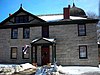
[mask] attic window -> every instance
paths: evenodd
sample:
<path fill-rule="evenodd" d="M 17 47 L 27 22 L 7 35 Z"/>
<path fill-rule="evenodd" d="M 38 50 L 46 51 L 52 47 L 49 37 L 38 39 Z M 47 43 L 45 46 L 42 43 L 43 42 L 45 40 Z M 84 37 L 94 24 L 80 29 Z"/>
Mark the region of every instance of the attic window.
<path fill-rule="evenodd" d="M 29 20 L 29 16 L 25 15 L 20 15 L 22 16 L 16 16 L 15 19 L 15 23 L 27 23 Z"/>

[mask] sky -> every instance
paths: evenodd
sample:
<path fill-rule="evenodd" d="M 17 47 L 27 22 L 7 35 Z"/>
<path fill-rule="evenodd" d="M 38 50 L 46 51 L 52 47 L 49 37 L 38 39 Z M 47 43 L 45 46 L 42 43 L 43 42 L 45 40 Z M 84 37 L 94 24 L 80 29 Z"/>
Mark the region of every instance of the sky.
<path fill-rule="evenodd" d="M 27 11 L 35 15 L 48 14 L 56 14 L 63 13 L 63 8 L 68 6 L 69 5 L 73 6 L 72 5 L 74 1 L 76 7 L 82 8 L 86 13 L 88 12 L 92 12 L 96 14 L 97 16 L 99 12 L 98 10 L 99 8 L 99 0 L 0 0 L 0 22 L 1 22 L 9 16 L 9 14 L 13 14 L 15 12 L 19 9 L 21 4 L 22 4 L 22 7 Z"/>

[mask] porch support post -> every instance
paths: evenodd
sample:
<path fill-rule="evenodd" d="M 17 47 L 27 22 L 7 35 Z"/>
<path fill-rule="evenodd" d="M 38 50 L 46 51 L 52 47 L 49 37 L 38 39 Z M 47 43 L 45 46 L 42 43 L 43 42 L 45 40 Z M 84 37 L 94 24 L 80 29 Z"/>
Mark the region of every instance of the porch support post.
<path fill-rule="evenodd" d="M 54 46 L 52 44 L 52 63 L 54 63 Z"/>
<path fill-rule="evenodd" d="M 52 47 L 52 62 L 53 64 L 56 60 L 56 44 L 53 44 Z"/>
<path fill-rule="evenodd" d="M 33 45 L 31 45 L 31 64 L 33 61 Z"/>
<path fill-rule="evenodd" d="M 37 46 L 35 46 L 35 63 L 37 63 Z"/>
<path fill-rule="evenodd" d="M 56 62 L 56 44 L 54 44 L 54 57 L 55 61 L 53 62 Z"/>

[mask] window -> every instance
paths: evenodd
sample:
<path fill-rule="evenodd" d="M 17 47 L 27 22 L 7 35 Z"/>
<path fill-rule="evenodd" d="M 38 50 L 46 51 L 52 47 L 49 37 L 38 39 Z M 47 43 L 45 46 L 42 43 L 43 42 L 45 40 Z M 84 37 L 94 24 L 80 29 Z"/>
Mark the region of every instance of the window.
<path fill-rule="evenodd" d="M 83 46 L 79 46 L 79 58 L 82 59 L 87 59 L 87 46 L 85 45 L 81 45 Z"/>
<path fill-rule="evenodd" d="M 17 59 L 17 47 L 11 47 L 11 59 Z"/>
<path fill-rule="evenodd" d="M 29 16 L 25 15 L 20 15 L 22 16 L 16 16 L 15 19 L 15 23 L 27 23 L 29 20 Z"/>
<path fill-rule="evenodd" d="M 78 35 L 81 36 L 86 36 L 86 25 L 82 24 L 83 25 L 78 25 Z"/>
<path fill-rule="evenodd" d="M 30 28 L 23 28 L 23 38 L 25 39 L 29 39 L 30 35 Z"/>
<path fill-rule="evenodd" d="M 23 53 L 24 47 L 22 47 L 22 58 L 25 59 L 29 59 L 30 51 L 29 47 L 27 48 L 26 53 L 25 55 L 24 51 Z"/>
<path fill-rule="evenodd" d="M 11 38 L 13 39 L 17 39 L 18 37 L 18 29 L 16 28 L 12 28 L 11 33 Z"/>
<path fill-rule="evenodd" d="M 42 37 L 47 37 L 45 38 L 49 37 L 49 26 L 42 26 Z"/>

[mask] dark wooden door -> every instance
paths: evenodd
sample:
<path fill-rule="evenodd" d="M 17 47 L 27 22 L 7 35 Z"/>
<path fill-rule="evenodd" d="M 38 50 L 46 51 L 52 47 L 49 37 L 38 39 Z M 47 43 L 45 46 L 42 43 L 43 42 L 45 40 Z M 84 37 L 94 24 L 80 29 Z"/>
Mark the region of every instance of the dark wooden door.
<path fill-rule="evenodd" d="M 50 62 L 50 53 L 49 46 L 42 46 L 41 53 L 41 61 L 42 65 L 45 65 Z"/>

